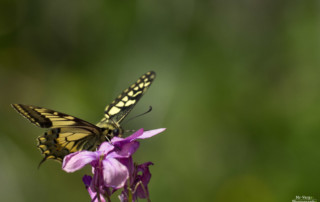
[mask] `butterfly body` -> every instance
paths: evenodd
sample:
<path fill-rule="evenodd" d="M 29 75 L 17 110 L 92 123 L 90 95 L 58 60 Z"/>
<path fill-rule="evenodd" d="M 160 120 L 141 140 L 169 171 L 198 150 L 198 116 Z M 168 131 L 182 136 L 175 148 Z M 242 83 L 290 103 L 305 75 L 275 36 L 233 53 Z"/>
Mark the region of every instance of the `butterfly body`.
<path fill-rule="evenodd" d="M 70 115 L 44 108 L 30 105 L 16 104 L 12 104 L 13 108 L 35 125 L 42 128 L 46 128 L 50 129 L 41 136 L 37 138 L 39 144 L 37 145 L 44 157 L 40 164 L 47 159 L 54 159 L 61 162 L 65 156 L 76 151 L 87 150 L 95 150 L 103 141 L 110 141 L 115 136 L 121 137 L 124 131 L 120 125 L 121 121 L 125 118 L 142 96 L 155 78 L 155 73 L 151 71 L 143 75 L 133 84 L 129 88 L 125 90 L 109 105 L 105 109 L 105 115 L 100 122 L 95 125 Z"/>

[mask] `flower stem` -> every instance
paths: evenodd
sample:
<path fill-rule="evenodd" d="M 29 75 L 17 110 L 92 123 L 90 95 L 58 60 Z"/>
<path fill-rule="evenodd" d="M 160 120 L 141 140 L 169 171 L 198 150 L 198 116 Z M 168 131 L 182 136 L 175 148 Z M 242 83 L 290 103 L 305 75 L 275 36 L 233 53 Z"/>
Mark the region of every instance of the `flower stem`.
<path fill-rule="evenodd" d="M 110 202 L 111 202 L 110 196 L 108 195 L 106 195 L 107 201 Z"/>
<path fill-rule="evenodd" d="M 128 179 L 128 202 L 132 202 L 132 191 L 130 187 L 130 179 Z"/>
<path fill-rule="evenodd" d="M 105 191 L 105 193 L 103 195 L 105 199 L 107 199 L 108 202 L 111 202 L 110 196 L 111 194 L 110 195 L 110 190 L 108 187 Z"/>
<path fill-rule="evenodd" d="M 143 190 L 143 192 L 144 192 L 148 202 L 152 202 L 151 201 L 149 197 L 148 192 L 147 192 L 145 187 L 143 183 L 141 182 L 143 181 L 139 181 L 136 185 L 134 189 L 134 192 L 136 192 L 138 187 L 139 187 L 140 184 Z"/>

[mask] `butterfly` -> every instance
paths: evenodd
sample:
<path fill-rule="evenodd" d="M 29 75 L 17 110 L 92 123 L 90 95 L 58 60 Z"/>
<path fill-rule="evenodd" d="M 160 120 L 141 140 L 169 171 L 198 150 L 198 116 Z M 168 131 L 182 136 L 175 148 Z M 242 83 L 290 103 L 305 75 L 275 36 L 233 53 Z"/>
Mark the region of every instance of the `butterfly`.
<path fill-rule="evenodd" d="M 109 141 L 116 136 L 121 137 L 124 131 L 120 125 L 120 124 L 133 108 L 150 86 L 155 78 L 156 74 L 152 70 L 143 75 L 134 83 L 128 88 L 123 91 L 111 104 L 106 106 L 102 120 L 98 123 L 96 125 L 70 115 L 44 108 L 30 105 L 16 104 L 12 104 L 13 108 L 32 123 L 41 128 L 46 128 L 50 129 L 41 136 L 37 138 L 38 144 L 37 146 L 40 150 L 44 157 L 39 166 L 47 159 L 53 159 L 62 162 L 63 158 L 67 155 L 74 152 L 84 150 L 95 150 L 103 141 Z"/>

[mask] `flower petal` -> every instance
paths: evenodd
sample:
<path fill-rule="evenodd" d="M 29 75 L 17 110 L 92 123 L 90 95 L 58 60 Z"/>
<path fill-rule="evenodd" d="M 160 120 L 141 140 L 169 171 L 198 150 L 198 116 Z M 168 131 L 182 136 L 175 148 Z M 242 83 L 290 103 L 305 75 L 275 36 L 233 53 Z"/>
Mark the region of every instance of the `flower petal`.
<path fill-rule="evenodd" d="M 132 157 L 131 156 L 128 158 L 122 158 L 118 159 L 120 163 L 121 163 L 126 166 L 129 172 L 130 177 L 134 176 L 133 175 L 134 170 L 135 172 L 135 165 L 134 165 Z"/>
<path fill-rule="evenodd" d="M 92 202 L 99 202 L 98 195 L 98 193 L 94 190 L 92 188 L 94 185 L 91 184 L 92 181 L 92 177 L 87 175 L 84 175 L 82 179 L 90 196 L 92 200 Z M 100 200 L 101 202 L 105 202 L 104 196 L 100 195 Z"/>
<path fill-rule="evenodd" d="M 129 176 L 128 169 L 116 159 L 112 158 L 106 158 L 106 159 L 102 161 L 103 165 L 103 175 L 105 186 L 114 188 L 118 189 L 123 187 L 125 183 Z"/>
<path fill-rule="evenodd" d="M 143 135 L 144 131 L 144 129 L 142 128 L 140 129 L 133 134 L 129 136 L 126 138 L 125 139 L 125 140 L 130 141 L 130 142 L 135 140 L 138 139 L 139 136 Z"/>
<path fill-rule="evenodd" d="M 97 159 L 99 159 L 99 153 L 101 152 L 82 151 L 78 152 L 72 153 L 66 156 L 63 160 L 62 169 L 66 171 L 67 172 L 73 172 L 82 168 L 86 165 Z"/>
<path fill-rule="evenodd" d="M 142 129 L 140 129 L 133 134 L 125 138 L 121 138 L 117 137 L 112 138 L 111 142 L 116 146 L 121 143 L 131 142 L 137 139 L 144 139 L 149 138 L 162 132 L 167 129 L 165 128 L 159 128 L 161 129 L 157 129 L 143 132 L 145 131 Z"/>
<path fill-rule="evenodd" d="M 166 130 L 166 128 L 159 128 L 161 129 L 157 129 L 146 131 L 141 135 L 136 138 L 138 139 L 144 139 L 149 138 L 158 134 Z"/>
<path fill-rule="evenodd" d="M 84 175 L 82 179 L 87 189 L 91 184 L 92 178 L 92 177 L 88 175 Z"/>
<path fill-rule="evenodd" d="M 105 198 L 101 195 L 99 196 L 98 195 L 98 193 L 93 191 L 90 186 L 89 188 L 88 186 L 88 189 L 87 189 L 90 196 L 92 200 L 91 201 L 91 202 L 106 202 Z M 100 197 L 100 201 L 99 201 L 98 196 L 99 198 Z"/>
<path fill-rule="evenodd" d="M 142 182 L 145 186 L 149 183 L 151 176 L 151 174 L 149 168 L 150 165 L 154 165 L 153 164 L 152 162 L 146 162 L 146 163 L 139 165 L 138 164 L 137 171 L 138 175 L 140 171 L 141 173 L 142 171 L 142 175 L 141 178 L 140 178 Z"/>
<path fill-rule="evenodd" d="M 98 150 L 99 151 L 104 152 L 102 153 L 106 154 L 113 150 L 114 148 L 114 146 L 109 142 L 103 142 L 100 146 Z"/>
<path fill-rule="evenodd" d="M 121 138 L 117 137 L 112 138 L 111 142 L 116 144 L 114 145 L 117 145 L 117 143 L 122 142 L 130 142 L 135 140 L 140 136 L 142 135 L 144 130 L 142 129 L 140 129 L 131 135 L 125 138 Z"/>
<path fill-rule="evenodd" d="M 134 142 L 124 143 L 120 143 L 115 147 L 118 149 L 116 149 L 112 152 L 108 154 L 108 157 L 117 158 L 127 158 L 131 156 L 132 154 L 136 152 L 136 151 L 139 147 L 140 143 L 136 141 Z"/>
<path fill-rule="evenodd" d="M 151 178 L 151 174 L 149 168 L 150 165 L 154 165 L 153 164 L 152 162 L 147 162 L 138 166 L 137 167 L 137 177 L 142 183 L 137 188 L 136 192 L 138 197 L 141 198 L 147 198 L 149 195 L 148 186 L 147 186 Z M 142 175 L 139 175 L 140 172 L 142 172 Z M 144 186 L 144 190 L 143 188 L 142 186 Z"/>

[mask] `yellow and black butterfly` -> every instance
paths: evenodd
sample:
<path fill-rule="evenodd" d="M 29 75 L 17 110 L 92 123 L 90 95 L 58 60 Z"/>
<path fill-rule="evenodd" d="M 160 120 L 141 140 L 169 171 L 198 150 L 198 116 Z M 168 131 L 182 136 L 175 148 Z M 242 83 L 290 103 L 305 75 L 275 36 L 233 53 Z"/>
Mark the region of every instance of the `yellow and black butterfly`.
<path fill-rule="evenodd" d="M 101 143 L 110 139 L 115 136 L 120 136 L 123 134 L 123 130 L 119 123 L 126 117 L 146 91 L 155 78 L 155 72 L 150 71 L 140 77 L 136 82 L 126 89 L 109 105 L 105 109 L 105 116 L 100 122 L 95 125 L 75 117 L 49 109 L 29 105 L 17 104 L 12 104 L 13 109 L 14 108 L 22 115 L 38 127 L 50 129 L 41 136 L 37 138 L 38 142 L 38 147 L 44 155 L 44 159 L 39 163 L 41 164 L 47 159 L 54 159 L 61 162 L 65 156 L 76 151 L 87 150 L 95 150 Z"/>

